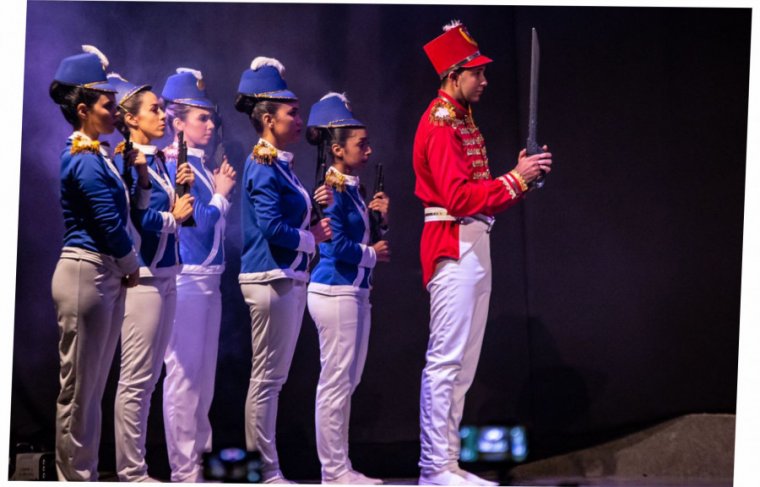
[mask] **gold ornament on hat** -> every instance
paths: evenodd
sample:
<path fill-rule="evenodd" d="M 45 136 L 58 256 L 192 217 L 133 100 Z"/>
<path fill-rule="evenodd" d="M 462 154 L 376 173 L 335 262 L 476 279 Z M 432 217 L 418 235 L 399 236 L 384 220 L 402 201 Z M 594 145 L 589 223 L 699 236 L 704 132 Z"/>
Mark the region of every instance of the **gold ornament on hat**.
<path fill-rule="evenodd" d="M 198 79 L 196 83 L 197 88 L 200 90 L 204 90 L 205 88 L 205 83 L 203 79 Z"/>
<path fill-rule="evenodd" d="M 459 32 L 465 40 L 476 47 L 478 46 L 477 42 L 470 36 L 468 32 L 464 26 L 460 26 L 459 31 Z"/>

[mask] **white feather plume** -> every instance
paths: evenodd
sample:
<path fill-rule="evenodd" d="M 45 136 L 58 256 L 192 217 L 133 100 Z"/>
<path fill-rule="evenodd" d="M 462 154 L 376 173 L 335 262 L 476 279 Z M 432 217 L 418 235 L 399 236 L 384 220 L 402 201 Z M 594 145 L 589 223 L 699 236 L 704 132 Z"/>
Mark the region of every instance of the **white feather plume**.
<path fill-rule="evenodd" d="M 109 62 L 107 58 L 99 49 L 94 46 L 90 45 L 81 45 L 82 49 L 84 52 L 93 54 L 97 55 L 100 60 L 102 66 L 104 70 L 109 66 Z"/>
<path fill-rule="evenodd" d="M 251 64 L 251 69 L 255 71 L 262 67 L 267 66 L 271 66 L 276 68 L 281 76 L 284 78 L 285 68 L 281 62 L 276 59 L 262 56 L 257 56 L 259 57 L 254 58 Z"/>
<path fill-rule="evenodd" d="M 462 22 L 459 20 L 451 20 L 451 22 L 443 26 L 443 30 L 444 32 L 448 32 L 449 30 L 453 29 L 462 25 Z"/>
<path fill-rule="evenodd" d="M 182 67 L 180 67 L 176 69 L 176 73 L 178 74 L 186 72 L 190 73 L 198 80 L 202 80 L 203 78 L 201 71 L 190 68 Z"/>
<path fill-rule="evenodd" d="M 124 82 L 128 82 L 128 80 L 127 80 L 119 74 L 115 72 L 112 72 L 107 74 L 107 78 L 111 79 L 112 78 L 116 78 Z"/>
<path fill-rule="evenodd" d="M 320 99 L 320 101 L 322 101 L 328 98 L 335 97 L 339 98 L 343 103 L 347 105 L 350 103 L 348 99 L 345 94 L 346 93 L 329 92 Z"/>

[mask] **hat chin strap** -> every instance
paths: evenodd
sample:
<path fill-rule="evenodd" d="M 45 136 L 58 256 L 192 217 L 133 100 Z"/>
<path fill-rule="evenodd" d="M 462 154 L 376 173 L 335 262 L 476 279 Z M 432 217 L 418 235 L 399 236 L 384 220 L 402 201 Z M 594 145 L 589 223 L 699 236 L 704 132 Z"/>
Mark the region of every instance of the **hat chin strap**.
<path fill-rule="evenodd" d="M 443 79 L 451 72 L 459 68 L 478 57 L 481 55 L 479 51 L 475 51 L 474 53 L 460 61 L 456 63 L 447 69 L 440 74 L 440 78 Z"/>

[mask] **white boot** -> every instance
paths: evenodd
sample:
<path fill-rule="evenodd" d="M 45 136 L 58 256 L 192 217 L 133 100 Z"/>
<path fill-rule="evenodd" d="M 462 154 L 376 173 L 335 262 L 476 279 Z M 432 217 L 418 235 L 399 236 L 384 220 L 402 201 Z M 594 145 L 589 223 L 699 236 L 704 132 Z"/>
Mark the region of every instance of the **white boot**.
<path fill-rule="evenodd" d="M 381 479 L 369 477 L 352 469 L 348 471 L 352 474 L 353 482 L 351 482 L 355 484 L 368 485 L 381 485 L 385 482 Z"/>
<path fill-rule="evenodd" d="M 473 473 L 464 470 L 456 464 L 451 470 L 451 471 L 464 478 L 468 481 L 473 485 L 486 486 L 495 486 L 500 485 L 496 482 L 495 482 L 481 478 Z"/>
<path fill-rule="evenodd" d="M 295 482 L 289 480 L 284 477 L 281 471 L 278 470 L 267 477 L 263 480 L 262 484 L 295 484 Z"/>
<path fill-rule="evenodd" d="M 418 485 L 478 485 L 451 471 L 439 471 L 441 472 L 427 473 L 422 472 L 418 481 Z"/>

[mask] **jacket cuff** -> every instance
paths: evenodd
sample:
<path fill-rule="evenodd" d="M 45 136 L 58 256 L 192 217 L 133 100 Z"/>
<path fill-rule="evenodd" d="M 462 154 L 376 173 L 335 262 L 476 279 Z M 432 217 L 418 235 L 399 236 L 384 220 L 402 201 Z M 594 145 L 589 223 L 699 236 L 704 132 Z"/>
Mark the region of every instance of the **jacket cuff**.
<path fill-rule="evenodd" d="M 505 188 L 510 194 L 510 198 L 514 200 L 521 196 L 523 192 L 522 188 L 519 182 L 510 172 L 504 175 L 497 178 L 498 180 L 502 182 Z"/>
<path fill-rule="evenodd" d="M 296 249 L 298 251 L 305 252 L 309 254 L 314 254 L 316 246 L 314 236 L 310 231 L 299 229 L 299 243 Z"/>
<path fill-rule="evenodd" d="M 133 246 L 128 253 L 124 256 L 116 259 L 116 263 L 121 272 L 125 275 L 132 273 L 139 269 L 139 263 L 136 251 Z"/>
<path fill-rule="evenodd" d="M 160 212 L 163 220 L 163 226 L 161 230 L 162 233 L 175 233 L 177 229 L 177 223 L 172 213 L 168 212 Z"/>
<path fill-rule="evenodd" d="M 373 247 L 362 244 L 359 244 L 362 250 L 362 257 L 359 263 L 360 267 L 370 268 L 370 269 L 375 267 L 377 259 L 375 250 Z"/>
<path fill-rule="evenodd" d="M 152 186 L 147 188 L 143 188 L 138 185 L 137 188 L 137 192 L 136 196 L 137 198 L 136 205 L 138 209 L 142 210 L 149 209 L 150 201 Z"/>
<path fill-rule="evenodd" d="M 223 216 L 225 216 L 230 206 L 230 202 L 225 197 L 218 193 L 215 193 L 210 200 L 209 205 L 217 208 Z"/>

